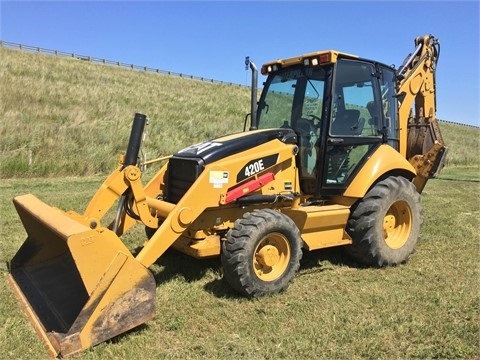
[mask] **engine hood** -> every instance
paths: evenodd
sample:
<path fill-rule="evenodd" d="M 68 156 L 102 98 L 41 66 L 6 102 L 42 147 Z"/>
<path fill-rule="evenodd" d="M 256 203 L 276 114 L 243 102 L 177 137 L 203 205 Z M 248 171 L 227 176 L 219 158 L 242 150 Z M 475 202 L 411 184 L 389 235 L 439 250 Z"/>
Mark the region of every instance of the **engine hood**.
<path fill-rule="evenodd" d="M 241 133 L 217 138 L 190 146 L 181 150 L 174 154 L 174 157 L 191 158 L 201 158 L 205 164 L 236 154 L 272 140 L 277 139 L 287 144 L 293 144 L 297 143 L 297 134 L 291 129 L 268 129 L 266 130 L 258 130 Z"/>

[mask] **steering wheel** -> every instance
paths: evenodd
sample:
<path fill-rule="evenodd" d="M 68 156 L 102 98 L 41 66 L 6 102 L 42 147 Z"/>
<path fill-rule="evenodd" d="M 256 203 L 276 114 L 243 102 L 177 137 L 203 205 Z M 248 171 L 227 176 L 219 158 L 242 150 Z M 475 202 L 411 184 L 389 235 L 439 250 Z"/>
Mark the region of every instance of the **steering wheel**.
<path fill-rule="evenodd" d="M 315 145 L 318 139 L 317 128 L 314 123 L 315 116 L 308 115 L 306 117 L 310 116 L 314 119 L 301 118 L 297 120 L 296 126 L 296 130 L 299 134 L 299 142 L 301 167 L 301 171 L 302 177 L 312 177 L 314 174 L 317 157 Z"/>
<path fill-rule="evenodd" d="M 297 120 L 295 128 L 297 132 L 304 136 L 310 135 L 310 134 L 315 132 L 315 127 L 312 120 L 304 118 L 301 118 Z"/>
<path fill-rule="evenodd" d="M 313 114 L 309 114 L 305 116 L 308 117 L 312 118 L 310 119 L 306 119 L 307 121 L 311 121 L 313 127 L 316 129 L 320 128 L 321 119 L 320 117 Z M 317 120 L 317 124 L 315 124 L 315 120 Z"/>
<path fill-rule="evenodd" d="M 321 120 L 321 118 L 313 114 L 309 114 L 305 116 L 310 117 L 312 117 L 312 121 L 315 120 L 317 120 L 319 123 Z"/>

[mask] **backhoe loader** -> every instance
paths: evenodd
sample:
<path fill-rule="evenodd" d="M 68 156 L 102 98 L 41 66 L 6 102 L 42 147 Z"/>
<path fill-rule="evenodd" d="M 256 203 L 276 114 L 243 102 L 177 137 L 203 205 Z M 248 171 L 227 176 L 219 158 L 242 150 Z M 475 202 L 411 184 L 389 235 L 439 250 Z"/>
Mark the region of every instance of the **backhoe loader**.
<path fill-rule="evenodd" d="M 31 194 L 16 196 L 13 201 L 28 237 L 9 264 L 9 280 L 39 335 L 53 356 L 64 356 L 75 353 L 118 335 L 149 320 L 154 316 L 156 284 L 149 267 L 171 247 L 197 258 L 220 257 L 225 280 L 235 291 L 248 297 L 276 294 L 286 289 L 299 268 L 302 252 L 341 245 L 356 261 L 377 267 L 406 263 L 416 244 L 421 224 L 420 195 L 428 179 L 435 177 L 444 165 L 446 151 L 435 115 L 435 74 L 440 48 L 439 41 L 432 35 L 416 37 L 414 50 L 398 69 L 350 54 L 332 50 L 320 51 L 266 63 L 260 69 L 266 78 L 261 94 L 257 99 L 258 70 L 252 61 L 251 111 L 245 119 L 244 131 L 192 145 L 170 156 L 153 160 L 147 163 L 165 162 L 147 184 L 142 184 L 142 164 L 139 154 L 147 118 L 145 114 L 135 114 L 127 149 L 118 166 L 99 188 L 82 214 L 52 208 Z M 124 245 L 120 237 L 136 224 L 145 227 L 146 235 L 135 254 Z M 115 213 L 109 221 L 104 220 L 111 207 Z"/>

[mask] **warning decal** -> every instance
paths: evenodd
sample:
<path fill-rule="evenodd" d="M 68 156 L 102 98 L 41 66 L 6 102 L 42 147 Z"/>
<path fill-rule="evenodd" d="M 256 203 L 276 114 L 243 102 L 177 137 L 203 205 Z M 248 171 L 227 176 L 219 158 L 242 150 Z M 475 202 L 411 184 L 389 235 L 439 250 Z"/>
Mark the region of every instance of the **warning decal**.
<path fill-rule="evenodd" d="M 223 184 L 227 184 L 229 179 L 229 172 L 227 171 L 210 171 L 209 181 L 212 185 L 213 183 L 213 188 L 222 188 Z"/>

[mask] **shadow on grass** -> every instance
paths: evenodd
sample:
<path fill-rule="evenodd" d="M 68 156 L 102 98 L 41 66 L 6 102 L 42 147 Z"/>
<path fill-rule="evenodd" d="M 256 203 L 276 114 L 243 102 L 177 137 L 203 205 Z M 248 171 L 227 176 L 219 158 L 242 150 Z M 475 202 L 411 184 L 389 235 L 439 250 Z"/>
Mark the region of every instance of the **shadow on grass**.
<path fill-rule="evenodd" d="M 468 182 L 479 183 L 480 181 L 480 179 L 471 178 L 467 179 L 461 179 L 446 177 L 440 177 L 435 180 L 446 181 L 463 182 Z"/>
<path fill-rule="evenodd" d="M 155 280 L 158 285 L 169 281 L 176 278 L 181 277 L 188 283 L 199 281 L 205 277 L 209 271 L 220 275 L 205 285 L 204 289 L 208 292 L 219 298 L 236 298 L 243 297 L 234 291 L 222 276 L 222 269 L 219 257 L 204 259 L 197 259 L 173 249 L 168 249 L 155 263 L 159 268 L 152 270 Z M 366 267 L 354 261 L 346 255 L 342 248 L 338 247 L 311 251 L 303 251 L 302 259 L 300 263 L 300 267 L 297 273 L 297 277 L 308 274 L 333 270 L 333 266 L 344 266 L 361 269 Z"/>
<path fill-rule="evenodd" d="M 159 284 L 178 277 L 184 278 L 186 282 L 192 282 L 197 281 L 203 278 L 207 272 L 211 270 L 216 272 L 220 271 L 221 267 L 219 258 L 210 258 L 199 260 L 174 249 L 170 247 L 154 264 L 161 268 L 159 269 L 150 269 L 158 285 Z M 131 253 L 136 256 L 142 248 L 140 246 Z"/>
<path fill-rule="evenodd" d="M 368 267 L 357 262 L 347 255 L 342 247 L 335 247 L 331 248 L 328 248 L 310 251 L 304 250 L 298 276 L 309 273 L 329 271 L 333 270 L 332 266 L 344 266 L 359 269 L 368 268 Z"/>
<path fill-rule="evenodd" d="M 113 338 L 109 339 L 105 342 L 106 345 L 111 344 L 116 344 L 121 342 L 123 338 L 129 337 L 133 334 L 138 335 L 142 334 L 143 332 L 148 331 L 149 327 L 148 323 L 143 323 L 125 332 L 115 336 Z"/>
<path fill-rule="evenodd" d="M 193 282 L 198 281 L 205 277 L 208 272 L 213 272 L 220 275 L 206 284 L 204 289 L 218 298 L 239 298 L 241 296 L 235 292 L 223 278 L 221 265 L 219 257 L 204 259 L 196 259 L 173 249 L 169 249 L 162 257 L 157 260 L 156 264 L 162 267 L 161 271 L 154 273 L 154 277 L 158 284 L 165 282 L 180 276 L 188 282 Z"/>

